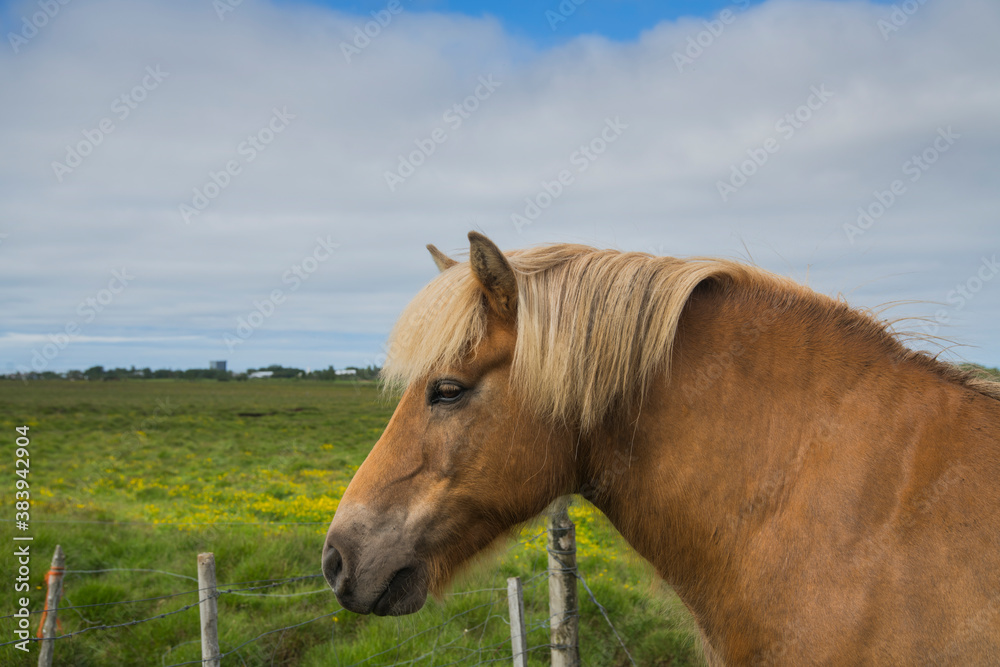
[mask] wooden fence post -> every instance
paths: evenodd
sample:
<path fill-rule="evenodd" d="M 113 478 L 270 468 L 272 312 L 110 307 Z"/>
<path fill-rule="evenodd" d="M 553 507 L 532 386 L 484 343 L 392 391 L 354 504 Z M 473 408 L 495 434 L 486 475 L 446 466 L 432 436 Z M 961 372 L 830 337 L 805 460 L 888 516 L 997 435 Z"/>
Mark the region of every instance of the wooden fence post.
<path fill-rule="evenodd" d="M 39 667 L 51 667 L 54 654 L 55 640 L 57 633 L 57 609 L 62 593 L 62 585 L 65 560 L 64 553 L 60 545 L 56 545 L 50 569 L 46 576 L 47 590 L 44 612 L 41 619 L 39 636 L 42 640 L 40 646 L 38 663 Z"/>
<path fill-rule="evenodd" d="M 513 664 L 514 667 L 527 667 L 527 654 L 523 596 L 521 582 L 519 577 L 511 577 L 507 579 L 508 589 L 508 598 Z"/>
<path fill-rule="evenodd" d="M 208 667 L 220 667 L 220 661 L 218 635 L 218 619 L 216 581 L 214 553 L 202 553 L 197 556 L 201 630 L 202 664 Z"/>
<path fill-rule="evenodd" d="M 548 553 L 551 661 L 552 667 L 580 667 L 579 640 L 575 527 L 568 514 L 569 497 L 562 497 L 553 507 L 549 518 L 547 548 Z"/>

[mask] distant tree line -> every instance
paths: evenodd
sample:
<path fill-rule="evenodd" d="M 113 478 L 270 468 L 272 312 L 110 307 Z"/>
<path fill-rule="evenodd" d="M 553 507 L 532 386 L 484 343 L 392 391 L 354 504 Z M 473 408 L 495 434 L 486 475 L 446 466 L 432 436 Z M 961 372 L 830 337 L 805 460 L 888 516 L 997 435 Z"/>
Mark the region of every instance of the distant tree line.
<path fill-rule="evenodd" d="M 178 370 L 166 369 L 152 370 L 148 367 L 139 369 L 135 367 L 106 369 L 102 366 L 94 366 L 83 371 L 73 370 L 62 373 L 46 371 L 40 373 L 18 374 L 8 374 L 0 379 L 56 379 L 94 381 L 110 381 L 140 379 L 168 379 L 236 381 L 244 381 L 250 379 L 250 374 L 261 371 L 271 372 L 270 378 L 298 378 L 329 381 L 339 381 L 376 380 L 381 369 L 375 366 L 359 367 L 351 366 L 338 370 L 331 366 L 326 369 L 307 372 L 303 369 L 283 366 L 275 364 L 241 373 L 211 369 L 196 369 Z M 977 364 L 960 364 L 961 369 L 972 371 L 985 378 L 1000 382 L 1000 369 L 987 367 Z"/>
<path fill-rule="evenodd" d="M 339 371 L 330 365 L 327 369 L 307 372 L 302 369 L 275 365 L 249 370 L 244 373 L 238 373 L 213 369 L 190 369 L 184 370 L 140 368 L 135 367 L 106 369 L 102 366 L 94 366 L 83 371 L 73 370 L 62 373 L 47 371 L 36 373 L 20 374 L 16 373 L 0 377 L 7 379 L 53 380 L 60 379 L 75 381 L 111 381 L 153 379 L 176 379 L 193 380 L 244 381 L 249 379 L 250 374 L 260 371 L 269 371 L 271 378 L 298 378 L 329 381 L 376 380 L 381 369 L 375 366 L 361 367 L 349 366 Z"/>
<path fill-rule="evenodd" d="M 271 378 L 294 378 L 298 377 L 319 380 L 376 380 L 381 369 L 374 366 L 363 367 L 348 366 L 343 369 L 337 370 L 331 365 L 327 369 L 307 372 L 302 369 L 291 367 L 284 367 L 280 365 L 272 365 L 256 369 L 250 368 L 245 375 L 263 371 L 272 373 Z"/>

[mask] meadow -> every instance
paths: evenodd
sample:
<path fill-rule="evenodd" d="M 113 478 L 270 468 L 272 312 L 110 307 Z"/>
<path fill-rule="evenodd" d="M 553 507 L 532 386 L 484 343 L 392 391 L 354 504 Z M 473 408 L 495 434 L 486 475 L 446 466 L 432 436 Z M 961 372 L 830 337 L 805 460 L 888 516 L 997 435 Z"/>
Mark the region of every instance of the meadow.
<path fill-rule="evenodd" d="M 400 618 L 363 617 L 340 609 L 319 571 L 324 532 L 349 481 L 386 425 L 395 404 L 370 383 L 279 380 L 240 382 L 156 380 L 93 381 L 0 381 L 0 431 L 8 444 L 5 480 L 0 483 L 8 545 L 14 533 L 14 443 L 18 427 L 29 426 L 31 513 L 31 546 L 31 610 L 44 608 L 44 578 L 56 543 L 67 553 L 63 606 L 72 606 L 59 614 L 61 634 L 79 633 L 55 643 L 55 665 L 172 665 L 200 659 L 195 563 L 198 552 L 214 551 L 220 591 L 219 626 L 223 665 L 465 665 L 510 661 L 505 579 L 516 574 L 525 582 L 526 611 L 530 664 L 548 664 L 547 597 L 543 522 L 532 523 L 473 565 L 441 600 L 430 600 L 420 613 Z M 577 523 L 579 569 L 594 598 L 581 586 L 581 654 L 586 665 L 648 665 L 700 664 L 692 619 L 679 601 L 628 548 L 599 512 L 577 497 L 569 513 Z M 28 656 L 10 645 L 0 647 L 0 665 L 25 665 L 37 663 L 37 644 Z M 15 596 L 7 583 L 0 643 L 13 640 Z M 0 560 L 0 576 L 13 583 L 18 565 L 11 549 Z"/>

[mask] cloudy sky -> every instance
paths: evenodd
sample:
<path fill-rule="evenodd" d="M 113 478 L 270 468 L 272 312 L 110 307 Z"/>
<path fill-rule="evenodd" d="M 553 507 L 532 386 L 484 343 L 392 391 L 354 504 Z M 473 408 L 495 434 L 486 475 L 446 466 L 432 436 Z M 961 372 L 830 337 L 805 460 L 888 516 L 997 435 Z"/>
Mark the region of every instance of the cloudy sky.
<path fill-rule="evenodd" d="M 886 317 L 916 318 L 898 327 L 945 337 L 952 358 L 1000 366 L 1000 3 L 990 0 L 933 0 L 890 3 L 795 0 L 654 3 L 631 0 L 544 1 L 514 4 L 408 0 L 343 2 L 36 0 L 1 3 L 0 138 L 0 372 L 121 366 L 191 368 L 224 358 L 236 370 L 276 363 L 313 368 L 381 363 L 382 343 L 401 308 L 435 273 L 424 243 L 462 252 L 469 229 L 481 230 L 506 249 L 559 240 L 678 256 L 705 255 L 743 258 L 866 308 L 892 304 Z"/>

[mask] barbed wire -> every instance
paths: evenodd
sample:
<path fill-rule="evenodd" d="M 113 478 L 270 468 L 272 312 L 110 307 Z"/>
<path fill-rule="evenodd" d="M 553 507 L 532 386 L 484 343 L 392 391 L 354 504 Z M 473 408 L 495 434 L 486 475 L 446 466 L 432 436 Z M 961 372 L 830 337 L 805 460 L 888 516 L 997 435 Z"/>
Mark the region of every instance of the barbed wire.
<path fill-rule="evenodd" d="M 72 574 L 90 574 L 112 572 L 118 571 L 133 572 L 138 572 L 157 573 L 190 580 L 197 581 L 197 578 L 187 575 L 160 570 L 140 568 L 103 568 L 105 569 L 87 570 L 71 570 L 67 569 L 63 571 L 65 575 Z"/>
<path fill-rule="evenodd" d="M 497 604 L 497 601 L 491 601 L 470 608 L 457 613 L 435 626 L 423 630 L 406 638 L 405 640 L 390 648 L 375 654 L 370 655 L 364 660 L 351 664 L 351 667 L 355 667 L 359 665 L 363 665 L 378 657 L 394 651 L 398 651 L 403 645 L 417 638 L 436 630 L 460 617 L 467 615 L 478 609 Z"/>
<path fill-rule="evenodd" d="M 294 593 L 281 594 L 277 593 L 246 593 L 233 591 L 229 594 L 244 596 L 252 596 L 274 598 L 285 598 L 298 597 L 323 593 L 332 593 L 332 589 L 328 586 L 322 587 L 324 588 L 314 590 Z"/>
<path fill-rule="evenodd" d="M 510 638 L 505 638 L 499 641 L 485 647 L 480 646 L 475 652 L 479 654 L 485 651 L 492 651 L 505 649 L 509 650 L 510 642 Z M 512 659 L 508 652 L 502 657 L 480 660 L 472 665 L 476 665 L 491 664 L 495 662 L 508 662 Z M 525 627 L 525 636 L 529 635 L 532 631 L 545 628 L 549 625 L 546 621 L 539 621 Z M 553 644 L 539 644 L 527 650 L 552 649 Z M 439 666 L 441 667 L 447 667 L 465 662 L 467 658 L 461 658 L 459 659 Z M 395 667 L 408 664 L 412 664 L 416 659 L 403 663 L 396 663 Z M 419 658 L 422 659 L 434 654 L 429 651 Z M 474 649 L 468 649 L 470 652 Z"/>
<path fill-rule="evenodd" d="M 196 594 L 200 590 L 194 590 L 140 599 L 88 604 L 71 606 L 60 606 L 54 609 L 46 609 L 28 612 L 33 615 L 53 612 L 57 612 L 96 607 L 113 606 L 155 601 L 187 595 Z M 0 620 L 14 618 L 14 615 L 0 617 Z M 1 646 L 6 644 L 0 644 Z"/>
<path fill-rule="evenodd" d="M 309 574 L 280 579 L 265 579 L 219 584 L 215 587 L 220 595 L 226 594 L 267 597 L 296 597 L 330 591 L 329 587 L 309 591 L 285 594 L 263 593 L 248 593 L 244 591 L 272 588 L 285 583 L 322 577 L 322 574 Z M 203 589 L 193 589 L 188 591 L 184 591 L 146 598 L 68 606 L 61 606 L 54 609 L 44 609 L 27 612 L 33 616 L 53 611 L 65 611 L 84 608 L 143 603 L 198 593 Z M 65 570 L 64 574 L 90 574 L 112 572 L 134 572 L 157 573 L 197 581 L 196 577 L 160 570 L 145 568 L 104 568 L 92 570 Z M 458 596 L 484 592 L 507 591 L 502 586 L 472 590 L 447 593 L 446 597 Z M 267 581 L 264 585 L 242 589 L 232 589 L 228 587 Z M 521 585 L 527 585 L 535 579 L 546 575 L 548 571 L 541 571 L 523 581 Z M 4 616 L 0 616 L 0 620 L 15 618 L 13 614 Z"/>
<path fill-rule="evenodd" d="M 161 570 L 137 568 L 107 568 L 95 570 L 64 570 L 64 574 L 86 574 L 112 572 L 120 571 L 125 572 L 145 572 L 162 574 L 194 581 L 199 581 L 196 577 Z M 231 591 L 234 595 L 269 597 L 295 597 L 325 592 L 330 590 L 329 586 L 312 591 L 284 594 L 262 593 L 246 593 Z M 307 575 L 306 578 L 311 578 L 321 576 L 320 575 Z M 301 579 L 301 577 L 288 578 L 288 581 Z M 226 585 L 237 585 L 235 584 L 223 584 Z M 108 604 L 118 604 L 116 603 L 105 603 Z"/>
<path fill-rule="evenodd" d="M 607 611 L 601 603 L 597 600 L 586 581 L 577 571 L 575 576 L 583 585 L 591 600 L 600 611 L 605 620 L 615 636 L 619 644 L 634 667 L 636 666 L 635 660 L 633 659 L 624 642 L 611 621 Z"/>
<path fill-rule="evenodd" d="M 390 648 L 370 656 L 359 662 L 352 663 L 351 667 L 363 665 L 374 659 L 400 649 L 404 645 L 428 633 L 438 630 L 454 621 L 475 611 L 487 607 L 495 607 L 502 600 L 494 600 L 471 607 L 455 614 L 436 625 L 411 635 Z M 339 614 L 344 609 L 340 609 L 296 624 L 270 630 L 244 642 L 219 656 L 220 660 L 233 655 L 242 648 L 272 634 L 294 629 Z M 439 651 L 450 647 L 462 639 L 461 635 L 446 644 L 438 646 L 421 656 L 402 662 L 394 661 L 394 665 L 401 665 L 413 664 Z M 499 648 L 509 643 L 506 639 L 492 645 L 468 650 L 479 652 Z M 184 665 L 201 664 L 202 659 L 170 664 L 168 667 L 180 667 Z M 463 593 L 486 592 L 506 592 L 506 588 L 490 588 L 473 591 L 466 591 Z M 546 573 L 540 573 L 531 577 L 522 584 L 529 583 L 542 577 Z M 531 629 L 548 626 L 548 621 L 542 621 L 533 625 Z M 475 629 L 487 623 L 490 617 L 485 621 L 465 630 Z M 463 662 L 464 658 L 457 662 Z"/>
<path fill-rule="evenodd" d="M 276 580 L 254 580 L 217 585 L 216 590 L 219 596 L 224 594 L 247 595 L 255 595 L 242 592 L 276 587 L 289 582 L 318 578 L 322 574 L 305 575 Z M 187 595 L 197 594 L 206 588 L 180 592 L 147 598 L 72 606 L 61 606 L 54 609 L 45 609 L 29 612 L 31 615 L 94 607 L 111 606 L 155 601 Z M 256 583 L 262 581 L 271 583 L 239 589 L 232 589 L 223 587 L 236 586 L 249 583 Z M 281 597 L 299 595 L 295 594 L 282 595 L 278 594 L 258 594 L 264 596 Z M 0 617 L 0 620 L 15 618 L 14 614 Z M 310 594 L 319 591 L 309 591 Z"/>
<path fill-rule="evenodd" d="M 441 667 L 460 664 L 483 665 L 510 661 L 509 652 L 497 658 L 494 653 L 511 644 L 508 638 L 484 646 L 488 624 L 495 620 L 509 626 L 510 622 L 503 613 L 495 614 L 495 608 L 506 600 L 507 587 L 487 587 L 448 593 L 445 597 L 456 597 L 480 594 L 495 595 L 494 599 L 460 611 L 433 626 L 397 639 L 396 645 L 352 663 L 348 667 L 362 667 L 379 658 L 401 650 L 408 644 L 432 632 L 439 633 L 430 650 L 402 661 L 394 660 L 392 664 L 401 667 L 417 664 L 435 655 L 457 651 L 464 653 L 451 662 L 444 663 Z M 318 573 L 277 579 L 264 579 L 222 584 L 215 587 L 216 598 L 231 595 L 288 598 L 330 592 L 328 585 L 320 589 L 290 593 L 251 592 L 269 589 L 295 582 L 314 579 L 324 576 Z M 555 567 L 536 571 L 522 580 L 522 589 L 526 590 L 554 572 L 572 572 L 582 584 L 591 602 L 596 606 L 631 664 L 637 665 L 611 620 L 606 608 L 599 602 L 585 579 L 575 567 Z M 54 641 L 68 639 L 90 631 L 126 628 L 184 613 L 200 605 L 200 600 L 176 609 L 151 616 L 119 623 L 94 625 L 51 638 L 31 638 L 30 641 Z M 221 654 L 219 658 L 236 657 L 245 665 L 245 661 L 240 651 L 266 637 L 296 629 L 340 614 L 341 608 L 298 623 L 266 631 L 239 644 Z M 94 623 L 82 615 L 79 610 L 89 608 L 153 602 L 200 593 L 205 589 L 191 590 L 139 599 L 59 607 L 55 610 L 41 610 L 28 613 L 39 614 L 49 611 L 75 611 L 84 623 Z M 168 571 L 146 568 L 105 568 L 90 570 L 66 570 L 66 575 L 81 575 L 126 572 L 157 574 L 195 581 L 196 577 Z M 489 609 L 484 620 L 464 630 L 448 641 L 440 643 L 442 631 L 455 621 L 483 609 Z M 549 616 L 526 627 L 526 635 L 550 627 L 553 618 L 581 617 L 577 610 Z M 470 633 L 479 633 L 476 647 L 460 645 Z M 528 652 L 561 647 L 546 643 L 527 648 Z M 530 543 L 547 534 L 543 531 L 518 542 Z M 173 663 L 168 667 L 201 664 L 202 660 Z M 198 640 L 168 648 L 161 661 L 165 663 L 169 652 Z M 545 547 L 555 556 L 572 553 Z M 16 640 L 0 643 L 0 647 L 20 642 Z M 299 525 L 318 522 L 293 522 Z M 0 619 L 15 618 L 11 614 Z M 238 522 L 222 522 L 231 525 Z"/>
<path fill-rule="evenodd" d="M 392 663 L 399 667 L 416 664 L 431 656 L 445 651 L 459 649 L 469 653 L 451 662 L 445 663 L 440 667 L 464 664 L 471 658 L 475 657 L 480 659 L 470 665 L 483 665 L 510 660 L 510 655 L 483 659 L 485 654 L 509 646 L 509 638 L 484 646 L 482 642 L 487 625 L 491 619 L 496 618 L 509 625 L 509 621 L 502 616 L 493 617 L 492 613 L 482 622 L 473 626 L 443 645 L 435 644 L 432 649 L 418 656 L 401 662 L 397 660 Z M 460 618 L 487 607 L 491 610 L 504 601 L 500 598 L 458 612 L 434 626 L 410 635 L 392 647 L 370 656 L 359 662 L 352 663 L 347 667 L 359 667 L 394 651 L 398 651 L 406 644 L 434 631 L 438 631 Z M 66 639 L 94 630 L 106 630 L 129 627 L 179 614 L 199 606 L 201 601 L 185 605 L 178 609 L 148 617 L 116 624 L 94 626 L 48 639 L 31 638 L 31 641 L 50 641 Z M 266 631 L 221 654 L 220 659 L 236 655 L 241 649 L 270 635 L 295 629 L 338 614 L 344 609 L 339 609 L 302 622 Z M 590 599 L 600 611 L 605 620 L 631 664 L 636 665 L 623 640 L 611 621 L 606 609 L 598 601 L 584 578 L 577 574 Z M 288 582 L 313 578 L 321 575 L 309 575 L 271 581 L 263 585 L 247 587 L 243 589 L 227 589 L 217 590 L 218 596 L 277 586 Z M 112 604 L 121 604 L 155 600 L 200 592 L 201 589 L 171 595 L 132 601 L 61 607 L 60 611 Z M 477 648 L 466 648 L 457 645 L 469 631 L 474 631 L 483 628 Z M 551 616 L 525 627 L 526 636 L 534 631 L 550 627 Z M 522 581 L 522 588 L 527 587 L 549 573 L 544 570 Z M 506 589 L 497 587 L 465 591 L 459 593 L 506 593 Z M 549 643 L 529 647 L 528 652 L 559 647 Z M 180 667 L 185 665 L 202 664 L 202 659 L 170 664 L 170 667 Z M 567 612 L 564 616 L 580 616 L 579 612 Z M 17 642 L 4 642 L 0 646 L 5 646 Z"/>
<path fill-rule="evenodd" d="M 264 637 L 275 633 L 297 628 L 315 622 L 315 621 L 334 616 L 344 610 L 342 608 L 334 611 L 311 619 L 303 622 L 281 628 L 270 630 L 242 643 L 235 648 L 220 655 L 219 660 L 225 658 L 234 654 L 242 648 L 259 640 Z M 200 664 L 204 664 L 202 659 L 177 663 L 167 666 L 170 667 L 179 667 L 183 665 Z"/>
<path fill-rule="evenodd" d="M 164 618 L 184 612 L 200 605 L 200 601 L 183 606 L 176 610 L 162 613 L 152 617 L 134 620 L 118 624 L 94 626 L 86 628 L 70 633 L 64 634 L 49 638 L 44 638 L 32 637 L 27 641 L 37 642 L 63 640 L 94 630 L 108 630 L 118 628 L 128 627 Z M 16 643 L 24 640 L 14 640 L 9 642 L 0 643 L 0 647 Z"/>
<path fill-rule="evenodd" d="M 91 520 L 32 519 L 32 523 L 69 524 L 123 525 L 158 526 L 202 526 L 225 525 L 229 526 L 240 525 L 258 526 L 271 525 L 329 525 L 330 521 L 258 521 L 254 522 L 246 521 L 189 522 L 185 521 L 159 521 L 155 522 L 147 521 Z M 0 522 L 15 523 L 13 519 L 5 519 Z"/>
<path fill-rule="evenodd" d="M 28 640 L 37 642 L 63 640 L 93 630 L 107 630 L 132 626 L 178 614 L 201 605 L 201 600 L 184 606 L 179 609 L 149 617 L 116 624 L 92 626 L 77 631 L 48 638 L 31 638 Z M 44 610 L 48 611 L 60 611 L 98 606 L 105 606 L 138 602 L 142 602 L 197 593 L 209 588 L 140 600 L 108 603 L 98 603 L 91 605 L 81 605 L 73 607 L 60 607 L 55 610 Z M 289 581 L 315 578 L 322 575 L 309 575 L 301 577 L 279 580 L 269 584 L 232 590 L 216 590 L 217 597 L 246 590 L 257 590 L 277 586 Z M 15 640 L 1 643 L 0 647 L 16 643 L 24 640 Z"/>

